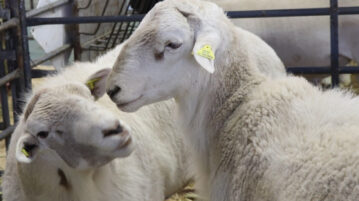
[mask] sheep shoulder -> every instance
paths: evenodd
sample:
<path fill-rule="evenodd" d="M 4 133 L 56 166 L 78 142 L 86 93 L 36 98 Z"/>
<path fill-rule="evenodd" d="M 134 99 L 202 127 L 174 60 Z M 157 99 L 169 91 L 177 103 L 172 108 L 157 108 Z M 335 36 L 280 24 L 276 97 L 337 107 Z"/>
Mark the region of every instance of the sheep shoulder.
<path fill-rule="evenodd" d="M 359 126 L 357 126 L 359 109 L 358 105 L 359 99 L 354 97 L 351 93 L 335 90 L 324 92 L 312 86 L 302 78 L 292 77 L 273 80 L 269 79 L 254 87 L 239 107 L 235 108 L 222 129 L 218 138 L 219 143 L 216 148 L 222 155 L 218 158 L 220 162 L 215 175 L 212 175 L 214 189 L 222 189 L 212 192 L 222 192 L 221 196 L 227 196 L 236 200 L 267 200 L 276 199 L 283 200 L 293 199 L 293 195 L 297 200 L 355 200 L 359 193 L 359 176 L 352 174 L 359 167 L 356 143 L 359 139 Z M 219 183 L 217 177 L 221 174 L 221 180 L 227 179 L 230 185 L 225 189 L 215 183 Z M 231 193 L 241 188 L 241 192 L 235 195 Z M 314 191 L 305 190 L 305 188 L 314 189 Z M 314 195 L 310 192 L 319 192 Z"/>

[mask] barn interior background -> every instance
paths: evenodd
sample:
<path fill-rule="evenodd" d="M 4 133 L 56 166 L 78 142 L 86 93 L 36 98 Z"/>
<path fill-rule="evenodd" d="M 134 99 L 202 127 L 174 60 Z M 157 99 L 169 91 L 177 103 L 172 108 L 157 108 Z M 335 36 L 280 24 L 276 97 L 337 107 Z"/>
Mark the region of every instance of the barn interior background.
<path fill-rule="evenodd" d="M 5 169 L 6 148 L 15 125 L 23 103 L 22 98 L 23 93 L 31 90 L 32 84 L 36 84 L 39 78 L 55 72 L 74 61 L 94 60 L 97 56 L 114 47 L 128 38 L 138 25 L 144 14 L 148 12 L 158 0 L 0 0 L 0 88 L 1 100 L 0 137 L 1 142 L 0 149 L 0 170 Z M 349 73 L 354 74 L 359 73 L 359 68 L 355 66 L 339 66 L 338 35 L 338 20 L 341 15 L 359 15 L 359 0 L 357 5 L 341 6 L 341 0 L 328 0 L 328 6 L 316 8 L 279 8 L 275 10 L 268 10 L 264 7 L 260 10 L 231 11 L 226 14 L 232 18 L 252 18 L 310 16 L 325 16 L 329 17 L 330 47 L 331 53 L 330 66 L 299 66 L 287 68 L 288 72 L 296 74 L 330 74 L 332 86 L 337 86 L 339 82 L 339 74 Z"/>

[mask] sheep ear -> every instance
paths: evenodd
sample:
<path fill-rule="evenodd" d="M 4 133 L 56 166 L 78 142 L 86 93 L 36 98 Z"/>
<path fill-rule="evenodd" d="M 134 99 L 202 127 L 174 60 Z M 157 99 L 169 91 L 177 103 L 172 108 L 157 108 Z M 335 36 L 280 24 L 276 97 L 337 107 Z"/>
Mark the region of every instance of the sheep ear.
<path fill-rule="evenodd" d="M 29 134 L 25 134 L 19 138 L 16 148 L 16 158 L 18 162 L 23 163 L 30 163 L 36 158 L 37 154 L 39 151 L 39 147 L 40 145 L 38 140 L 33 136 Z"/>
<path fill-rule="evenodd" d="M 197 38 L 197 39 L 193 48 L 193 53 L 194 57 L 198 64 L 210 73 L 214 73 L 215 69 L 214 65 L 215 61 L 215 54 L 218 44 L 219 38 L 217 34 L 208 32 L 206 33 L 198 33 Z"/>
<path fill-rule="evenodd" d="M 44 88 L 46 89 L 42 89 L 37 92 L 36 93 L 36 94 L 31 97 L 31 99 L 26 106 L 24 112 L 25 110 L 24 114 L 24 118 L 26 121 L 28 117 L 29 117 L 33 110 L 35 106 L 41 95 L 47 91 L 48 89 Z"/>
<path fill-rule="evenodd" d="M 86 86 L 90 89 L 91 93 L 94 97 L 96 100 L 104 95 L 106 91 L 106 81 L 112 69 L 110 68 L 106 68 L 99 71 L 98 71 L 89 77 L 86 82 Z"/>
<path fill-rule="evenodd" d="M 208 23 L 203 23 L 202 18 L 194 13 L 190 11 L 192 9 L 182 7 L 182 8 L 176 7 L 177 11 L 185 17 L 190 25 L 193 27 L 196 37 L 195 43 L 192 52 L 197 63 L 203 68 L 210 73 L 214 73 L 215 69 L 214 65 L 215 61 L 215 53 L 220 43 L 220 36 L 216 30 L 206 25 Z"/>

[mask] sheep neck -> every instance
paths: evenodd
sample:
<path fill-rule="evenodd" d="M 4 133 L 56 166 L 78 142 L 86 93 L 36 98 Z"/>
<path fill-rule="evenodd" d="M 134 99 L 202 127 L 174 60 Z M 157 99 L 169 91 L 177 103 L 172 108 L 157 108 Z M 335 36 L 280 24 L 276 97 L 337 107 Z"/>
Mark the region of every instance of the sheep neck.
<path fill-rule="evenodd" d="M 216 56 L 217 60 L 215 66 L 216 72 L 212 75 L 203 71 L 198 75 L 196 80 L 197 84 L 190 90 L 176 98 L 179 106 L 179 115 L 182 119 L 184 130 L 189 136 L 187 139 L 197 153 L 196 160 L 199 160 L 200 166 L 203 167 L 201 171 L 205 171 L 209 174 L 213 172 L 218 166 L 217 162 L 221 156 L 217 146 L 217 143 L 220 137 L 219 131 L 223 126 L 227 118 L 247 95 L 254 85 L 259 84 L 263 79 L 255 65 L 247 65 L 252 63 L 251 59 L 247 50 L 246 45 L 240 42 L 239 37 L 234 37 L 232 41 L 228 42 L 229 47 L 222 48 Z M 237 91 L 241 91 L 241 95 L 235 94 Z M 244 55 L 239 58 L 238 55 Z"/>
<path fill-rule="evenodd" d="M 31 189 L 31 191 L 26 193 L 30 200 L 34 194 L 36 196 L 41 195 L 45 197 L 54 197 L 56 201 L 69 200 L 96 200 L 100 199 L 99 195 L 103 195 L 103 192 L 111 192 L 112 184 L 110 181 L 114 179 L 115 171 L 111 164 L 88 170 L 81 171 L 75 170 L 69 167 L 62 162 L 58 163 L 56 166 L 48 165 L 44 166 L 43 164 L 50 160 L 47 158 L 55 158 L 59 157 L 51 153 L 41 153 L 45 156 L 41 156 L 29 166 L 18 163 L 17 167 L 20 172 L 28 172 L 25 174 L 20 173 L 19 175 L 27 175 L 27 178 L 21 178 L 21 185 L 32 187 L 23 189 Z M 62 184 L 62 179 L 59 174 L 60 170 L 65 178 L 66 177 L 67 182 L 66 187 Z M 43 186 L 47 186 L 47 189 L 52 189 L 44 195 Z M 118 186 L 112 191 L 118 191 Z M 118 179 L 119 175 L 115 178 Z M 124 181 L 127 178 L 123 178 Z"/>

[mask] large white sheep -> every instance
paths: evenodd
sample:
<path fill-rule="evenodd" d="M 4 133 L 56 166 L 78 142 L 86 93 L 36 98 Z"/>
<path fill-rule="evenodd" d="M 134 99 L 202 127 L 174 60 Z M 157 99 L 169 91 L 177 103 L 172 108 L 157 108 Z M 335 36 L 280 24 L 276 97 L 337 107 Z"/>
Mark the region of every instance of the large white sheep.
<path fill-rule="evenodd" d="M 196 0 L 167 0 L 158 4 L 149 12 L 133 35 L 129 38 L 118 58 L 108 80 L 108 93 L 121 110 L 132 112 L 144 105 L 174 97 L 178 106 L 178 112 L 188 141 L 198 162 L 198 187 L 211 201 L 286 201 L 290 200 L 303 201 L 354 201 L 359 199 L 359 153 L 357 143 L 359 139 L 359 98 L 353 98 L 351 94 L 338 91 L 323 92 L 311 85 L 302 78 L 286 76 L 274 78 L 261 73 L 262 59 L 273 53 L 262 48 L 264 42 L 252 34 L 234 26 L 221 9 L 212 3 Z"/>
<path fill-rule="evenodd" d="M 107 96 L 102 98 L 95 102 L 93 97 L 98 98 L 105 92 L 105 88 L 98 87 L 97 84 L 105 81 L 110 70 L 103 67 L 112 66 L 121 47 L 118 47 L 94 63 L 77 63 L 60 74 L 53 77 L 46 78 L 41 85 L 34 89 L 34 93 L 30 96 L 26 107 L 12 136 L 3 183 L 3 197 L 5 201 L 118 201 L 161 200 L 182 188 L 191 178 L 189 164 L 181 135 L 176 134 L 177 130 L 172 120 L 171 115 L 174 105 L 173 101 L 146 107 L 134 114 L 121 113 Z M 86 87 L 85 81 L 93 73 L 90 80 L 96 80 L 91 96 L 90 90 Z M 124 124 L 131 127 L 130 131 Z"/>
<path fill-rule="evenodd" d="M 330 66 L 330 20 L 329 16 L 311 16 L 309 17 L 291 17 L 269 18 L 263 18 L 231 19 L 235 24 L 258 35 L 274 49 L 287 67 L 300 66 Z M 329 7 L 330 0 L 278 0 L 274 1 L 270 0 L 259 0 L 255 1 L 249 0 L 209 0 L 214 2 L 224 9 L 229 11 L 246 10 L 281 9 L 306 8 L 316 8 Z M 359 35 L 359 15 L 341 15 L 339 18 L 339 45 L 340 65 L 343 66 L 347 64 L 352 60 L 359 61 L 359 38 L 354 36 Z M 338 2 L 340 6 L 359 6 L 359 0 L 347 0 Z M 350 75 L 341 75 L 340 80 L 342 84 L 346 85 L 350 83 Z"/>

